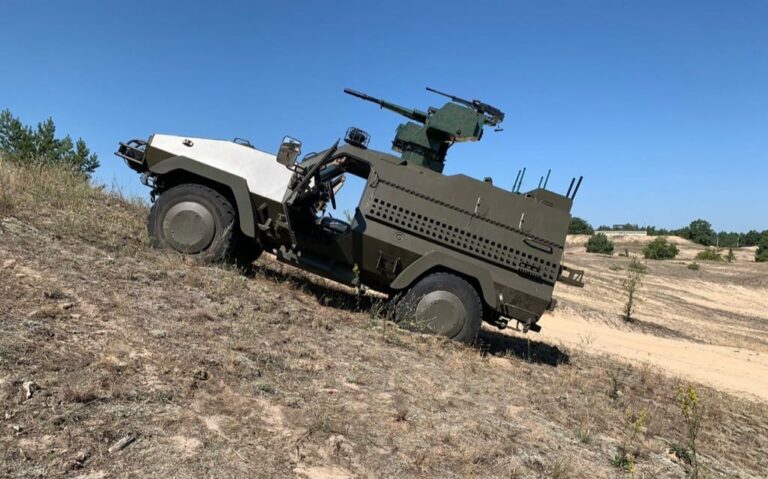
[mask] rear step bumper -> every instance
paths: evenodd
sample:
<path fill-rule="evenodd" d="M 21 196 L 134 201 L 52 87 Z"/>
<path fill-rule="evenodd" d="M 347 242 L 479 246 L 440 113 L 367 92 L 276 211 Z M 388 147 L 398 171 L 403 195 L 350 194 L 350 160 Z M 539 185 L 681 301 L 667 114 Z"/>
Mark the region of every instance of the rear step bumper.
<path fill-rule="evenodd" d="M 557 280 L 569 285 L 579 287 L 584 287 L 583 277 L 584 275 L 584 270 L 580 270 L 572 268 L 562 265 L 560 274 Z"/>
<path fill-rule="evenodd" d="M 127 165 L 132 169 L 140 173 L 146 172 L 148 168 L 147 167 L 145 155 L 148 142 L 143 140 L 133 139 L 125 143 L 120 142 L 118 150 L 114 154 L 124 159 Z"/>

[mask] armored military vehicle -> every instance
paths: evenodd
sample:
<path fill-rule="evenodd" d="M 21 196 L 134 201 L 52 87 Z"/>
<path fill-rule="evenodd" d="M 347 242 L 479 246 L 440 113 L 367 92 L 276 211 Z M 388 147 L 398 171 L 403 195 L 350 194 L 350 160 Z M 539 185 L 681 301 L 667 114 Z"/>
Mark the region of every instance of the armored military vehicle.
<path fill-rule="evenodd" d="M 481 140 L 484 125 L 498 127 L 505 115 L 498 109 L 479 101 L 454 97 L 442 107 L 414 111 L 349 89 L 345 92 L 373 102 L 413 120 L 398 127 L 393 147 L 400 157 L 368 149 L 369 135 L 358 128 L 349 128 L 342 146 L 338 142 L 322 152 L 305 156 L 299 163 L 302 142 L 286 136 L 276 156 L 256 149 L 244 139 L 229 141 L 156 134 L 147 139 L 121 143 L 116 154 L 142 176 L 143 183 L 150 187 L 153 203 L 147 222 L 153 245 L 215 261 L 230 259 L 247 263 L 266 250 L 280 261 L 350 286 L 364 286 L 391 295 L 395 321 L 412 328 L 439 334 L 464 342 L 474 342 L 483 320 L 502 328 L 512 319 L 525 331 L 541 329 L 536 323 L 545 311 L 553 307 L 552 292 L 558 280 L 580 287 L 583 272 L 567 268 L 561 263 L 573 199 L 579 187 L 573 181 L 565 197 L 541 187 L 520 193 L 521 174 L 510 191 L 463 175 L 442 175 L 447 150 L 455 142 Z M 336 207 L 336 194 L 344 183 L 347 174 L 364 179 L 365 187 L 350 223 L 332 217 L 325 212 Z"/>

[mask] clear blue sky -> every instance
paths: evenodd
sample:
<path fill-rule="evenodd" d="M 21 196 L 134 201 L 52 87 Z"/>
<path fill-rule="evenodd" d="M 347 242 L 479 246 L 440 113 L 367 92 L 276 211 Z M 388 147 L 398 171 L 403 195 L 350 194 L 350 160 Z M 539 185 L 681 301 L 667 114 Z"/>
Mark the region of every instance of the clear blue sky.
<path fill-rule="evenodd" d="M 0 15 L 0 109 L 7 108 L 31 124 L 52 116 L 61 132 L 83 137 L 103 162 L 95 178 L 106 183 L 117 182 L 130 192 L 143 193 L 137 177 L 112 155 L 118 141 L 159 132 L 223 138 L 246 137 L 262 150 L 275 151 L 283 135 L 290 134 L 304 140 L 305 151 L 324 149 L 353 124 L 372 133 L 372 146 L 388 151 L 399 116 L 342 94 L 347 86 L 418 108 L 442 103 L 423 89 L 426 85 L 496 104 L 508 113 L 504 133 L 488 133 L 481 143 L 456 145 L 449 154 L 446 172 L 493 177 L 496 185 L 511 187 L 519 167 L 528 167 L 526 187 L 533 188 L 548 168 L 554 169 L 550 187 L 563 192 L 572 176 L 585 175 L 573 212 L 596 225 L 630 221 L 668 227 L 680 226 L 702 216 L 720 230 L 768 229 L 768 1 L 686 1 L 434 2 L 331 2 L 61 1 L 7 0 Z"/>

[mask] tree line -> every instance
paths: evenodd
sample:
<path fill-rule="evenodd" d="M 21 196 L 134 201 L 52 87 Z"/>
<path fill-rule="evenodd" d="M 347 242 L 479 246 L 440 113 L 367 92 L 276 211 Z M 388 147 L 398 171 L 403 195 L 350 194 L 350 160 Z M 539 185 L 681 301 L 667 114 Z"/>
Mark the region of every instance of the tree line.
<path fill-rule="evenodd" d="M 739 232 L 715 231 L 710 222 L 703 219 L 696 219 L 686 226 L 678 229 L 667 229 L 650 226 L 641 226 L 629 223 L 610 226 L 602 225 L 596 230 L 604 231 L 646 230 L 649 236 L 678 236 L 708 247 L 712 246 L 724 248 L 730 248 L 750 246 L 758 246 L 756 257 L 757 261 L 768 261 L 768 230 L 763 231 L 751 230 L 747 232 Z M 569 227 L 569 234 L 594 234 L 595 230 L 585 218 L 573 217 Z"/>
<path fill-rule="evenodd" d="M 61 138 L 56 138 L 56 127 L 51 117 L 33 127 L 25 124 L 8 110 L 3 110 L 0 114 L 0 157 L 17 163 L 29 165 L 59 165 L 71 168 L 73 172 L 89 177 L 100 165 L 97 155 L 91 152 L 83 139 L 79 138 L 75 141 L 68 135 Z"/>

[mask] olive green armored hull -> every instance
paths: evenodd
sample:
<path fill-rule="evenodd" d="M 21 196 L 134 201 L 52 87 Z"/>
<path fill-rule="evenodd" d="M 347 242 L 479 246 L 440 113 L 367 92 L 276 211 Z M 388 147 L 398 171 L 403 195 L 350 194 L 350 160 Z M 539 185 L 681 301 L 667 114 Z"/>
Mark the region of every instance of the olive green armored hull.
<path fill-rule="evenodd" d="M 434 269 L 444 268 L 457 271 L 476 280 L 487 305 L 505 316 L 531 323 L 535 322 L 550 305 L 554 285 L 561 273 L 561 260 L 570 217 L 571 200 L 543 189 L 525 194 L 515 194 L 463 175 L 445 176 L 424 168 L 407 165 L 398 158 L 346 145 L 335 154 L 336 158 L 351 158 L 370 165 L 371 170 L 359 209 L 363 221 L 356 221 L 363 244 L 359 266 L 364 277 L 371 283 L 396 290 L 406 287 L 419 277 Z"/>
<path fill-rule="evenodd" d="M 541 188 L 520 194 L 462 175 L 448 176 L 388 154 L 352 145 L 327 150 L 289 167 L 277 163 L 276 156 L 253 149 L 249 144 L 155 134 L 148 142 L 137 141 L 122 146 L 118 153 L 132 168 L 144 174 L 147 184 L 153 188 L 153 197 L 183 184 L 199 184 L 211 189 L 218 203 L 232 205 L 238 235 L 253 243 L 253 248 L 272 252 L 281 261 L 349 285 L 369 287 L 396 296 L 434 273 L 448 273 L 468 281 L 482 299 L 483 319 L 501 327 L 510 319 L 521 321 L 525 330 L 538 330 L 537 321 L 552 304 L 552 292 L 558 280 L 581 286 L 581 272 L 568 271 L 561 263 L 566 235 L 570 220 L 571 199 Z M 365 179 L 365 190 L 350 224 L 321 214 L 334 198 L 334 189 L 341 186 L 345 174 Z M 178 234 L 172 225 L 184 223 L 186 217 L 195 219 L 199 208 L 155 224 L 170 241 Z M 201 228 L 209 223 L 199 220 Z M 211 236 L 191 234 L 194 238 Z"/>

